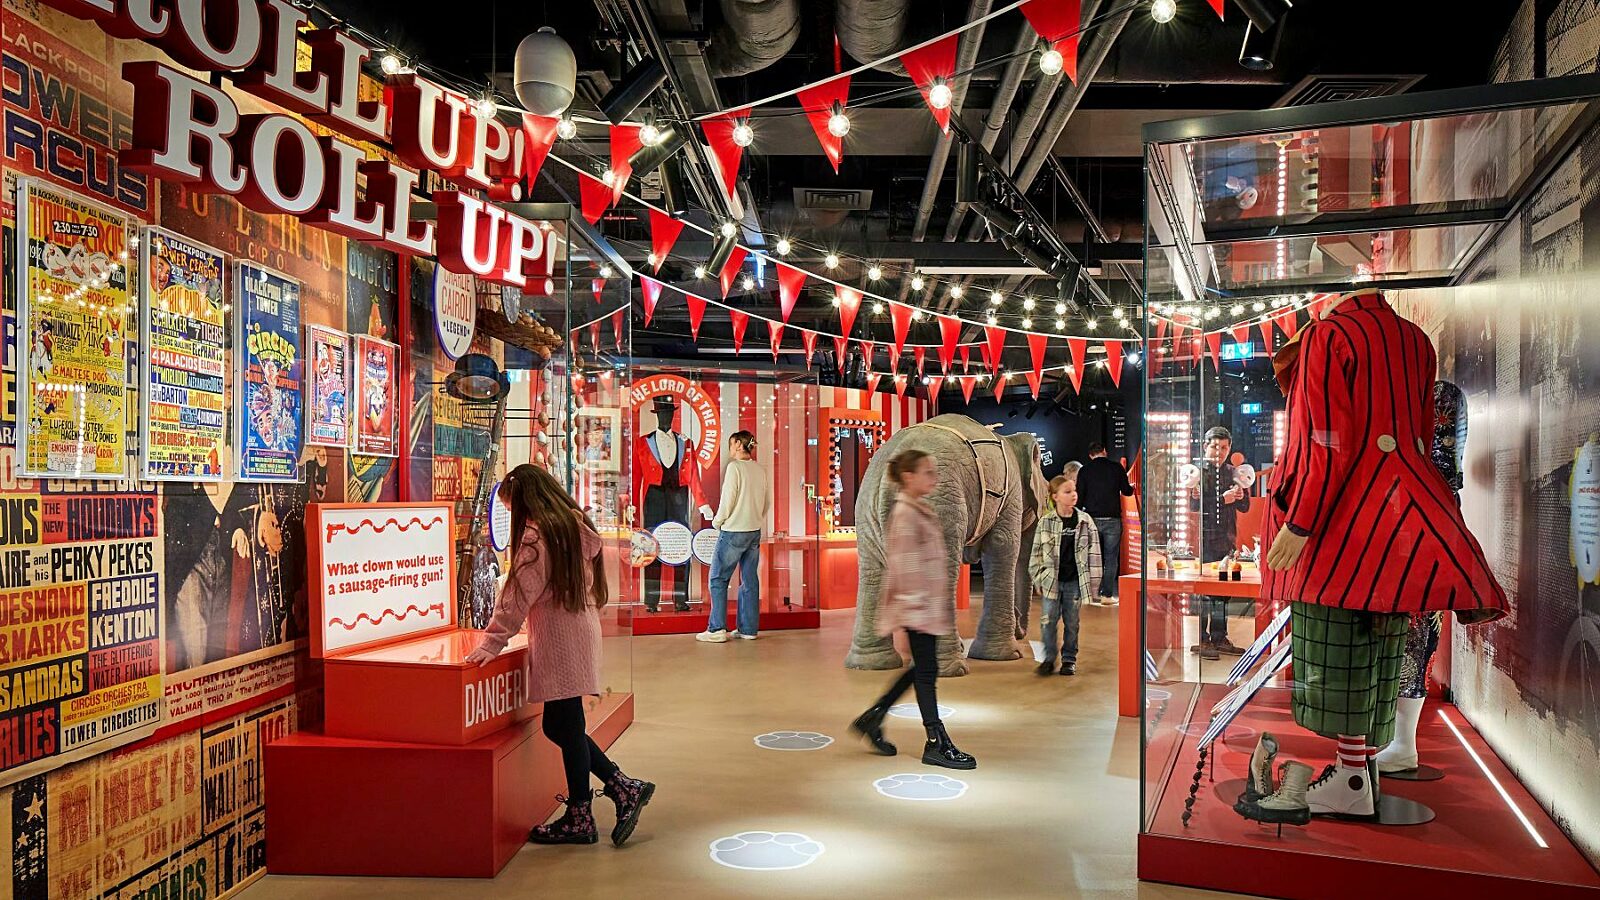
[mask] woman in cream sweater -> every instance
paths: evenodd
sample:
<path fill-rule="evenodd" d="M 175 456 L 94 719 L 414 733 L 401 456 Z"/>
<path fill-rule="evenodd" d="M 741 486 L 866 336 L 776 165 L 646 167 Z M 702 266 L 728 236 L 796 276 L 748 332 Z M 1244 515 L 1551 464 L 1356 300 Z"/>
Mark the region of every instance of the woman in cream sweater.
<path fill-rule="evenodd" d="M 738 638 L 756 640 L 760 607 L 759 554 L 761 533 L 770 509 L 771 495 L 765 471 L 752 459 L 756 444 L 753 433 L 741 430 L 729 438 L 730 460 L 724 470 L 719 508 L 712 523 L 719 532 L 709 583 L 711 597 L 707 630 L 695 636 L 700 642 L 721 643 L 728 641 L 726 626 L 727 591 L 733 570 L 737 565 L 740 575 L 736 624 Z"/>

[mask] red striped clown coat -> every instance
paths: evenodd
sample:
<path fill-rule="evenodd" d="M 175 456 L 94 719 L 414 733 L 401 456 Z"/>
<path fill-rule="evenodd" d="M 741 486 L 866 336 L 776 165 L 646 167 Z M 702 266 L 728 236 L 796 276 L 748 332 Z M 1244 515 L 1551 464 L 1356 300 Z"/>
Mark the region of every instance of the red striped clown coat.
<path fill-rule="evenodd" d="M 1286 571 L 1263 570 L 1262 596 L 1272 602 L 1295 601 L 1384 613 L 1432 610 L 1505 610 L 1506 596 L 1490 571 L 1480 545 L 1466 527 L 1455 498 L 1429 458 L 1437 355 L 1424 331 L 1399 316 L 1379 293 L 1350 297 L 1300 336 L 1302 345 L 1288 394 L 1286 445 L 1274 469 L 1264 537 L 1268 541 L 1284 526 L 1310 539 L 1295 565 Z"/>

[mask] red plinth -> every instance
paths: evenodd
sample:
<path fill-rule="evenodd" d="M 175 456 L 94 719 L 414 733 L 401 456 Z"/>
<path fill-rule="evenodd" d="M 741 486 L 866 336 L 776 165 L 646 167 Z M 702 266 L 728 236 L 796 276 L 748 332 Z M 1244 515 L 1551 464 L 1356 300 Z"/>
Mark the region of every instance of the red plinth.
<path fill-rule="evenodd" d="M 689 634 L 706 630 L 708 612 L 702 604 L 695 604 L 689 611 L 681 612 L 666 608 L 656 613 L 649 612 L 643 606 L 618 605 L 616 619 L 619 624 L 631 627 L 633 635 Z M 761 631 L 807 629 L 820 628 L 820 612 L 815 609 L 796 608 L 792 610 L 765 610 L 760 613 L 758 626 Z M 732 628 L 736 620 L 731 598 L 726 622 Z"/>
<path fill-rule="evenodd" d="M 1316 819 L 1305 828 L 1261 826 L 1240 817 L 1231 808 L 1247 772 L 1250 754 L 1261 731 L 1269 731 L 1281 741 L 1279 760 L 1301 760 L 1318 770 L 1333 757 L 1333 742 L 1297 728 L 1288 709 L 1288 688 L 1266 687 L 1216 744 L 1214 776 L 1209 759 L 1188 826 L 1181 819 L 1198 757 L 1195 744 L 1211 707 L 1228 690 L 1224 685 L 1161 684 L 1170 697 L 1152 698 L 1147 714 L 1151 736 L 1147 758 L 1149 829 L 1139 837 L 1138 874 L 1141 879 L 1215 890 L 1301 900 L 1348 900 L 1352 895 L 1420 900 L 1475 900 L 1479 898 L 1540 898 L 1544 900 L 1595 900 L 1600 897 L 1600 876 L 1451 704 L 1428 702 L 1418 732 L 1419 758 L 1444 772 L 1443 780 L 1427 782 L 1382 781 L 1383 791 L 1428 805 L 1438 817 L 1423 826 L 1395 826 Z M 1466 749 L 1471 747 L 1547 846 L 1541 848 Z M 1441 715 L 1441 710 L 1461 733 L 1459 740 Z"/>
<path fill-rule="evenodd" d="M 559 751 L 539 734 L 536 717 L 466 745 L 447 746 L 338 738 L 310 732 L 294 733 L 265 747 L 268 871 L 277 874 L 443 877 L 493 877 L 522 846 L 531 827 L 545 819 L 555 808 L 554 795 L 566 791 Z M 588 715 L 590 732 L 597 744 L 608 748 L 633 719 L 632 695 L 611 695 Z"/>

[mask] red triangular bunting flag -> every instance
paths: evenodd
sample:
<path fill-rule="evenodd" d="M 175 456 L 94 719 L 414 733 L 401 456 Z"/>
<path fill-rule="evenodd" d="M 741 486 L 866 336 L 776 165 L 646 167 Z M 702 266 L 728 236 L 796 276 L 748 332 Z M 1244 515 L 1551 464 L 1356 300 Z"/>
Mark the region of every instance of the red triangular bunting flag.
<path fill-rule="evenodd" d="M 924 372 L 925 354 L 926 348 L 922 346 L 918 346 L 913 349 L 913 356 L 915 372 L 920 376 Z"/>
<path fill-rule="evenodd" d="M 1211 332 L 1204 335 L 1207 348 L 1212 359 L 1213 365 L 1220 371 L 1220 361 L 1221 338 L 1222 336 L 1220 332 Z"/>
<path fill-rule="evenodd" d="M 774 361 L 776 362 L 779 354 L 782 341 L 782 337 L 784 329 L 784 323 L 773 320 L 765 320 L 769 330 L 769 338 L 770 346 Z"/>
<path fill-rule="evenodd" d="M 597 304 L 602 302 L 602 296 L 605 289 L 606 280 L 602 278 L 595 278 L 591 280 L 591 288 L 594 299 Z"/>
<path fill-rule="evenodd" d="M 651 207 L 649 211 L 649 219 L 651 234 L 651 244 L 656 260 L 653 271 L 658 272 L 669 256 L 672 249 L 685 226 L 685 222 L 676 218 L 665 212 Z"/>
<path fill-rule="evenodd" d="M 961 345 L 959 348 L 959 353 L 962 363 L 964 372 L 970 372 L 970 345 Z"/>
<path fill-rule="evenodd" d="M 702 323 L 707 303 L 706 299 L 693 294 L 685 293 L 685 298 L 688 308 L 693 340 L 698 341 L 698 332 Z"/>
<path fill-rule="evenodd" d="M 601 180 L 581 171 L 578 175 L 580 186 L 580 192 L 582 215 L 591 225 L 596 225 L 612 202 L 611 189 Z"/>
<path fill-rule="evenodd" d="M 1006 379 L 997 375 L 993 377 L 993 386 L 994 384 L 993 394 L 996 402 L 998 403 L 1002 401 L 1006 385 Z"/>
<path fill-rule="evenodd" d="M 1264 346 L 1269 356 L 1273 353 L 1274 341 L 1273 343 L 1274 320 L 1270 318 L 1259 320 L 1258 327 L 1263 339 Z"/>
<path fill-rule="evenodd" d="M 959 377 L 960 388 L 964 398 L 964 401 L 970 404 L 972 395 L 977 379 L 973 376 Z"/>
<path fill-rule="evenodd" d="M 1081 0 L 1029 0 L 1021 5 L 1020 10 L 1040 36 L 1053 44 L 1055 49 L 1062 54 L 1064 63 L 1063 72 L 1074 82 L 1078 82 L 1077 55 L 1081 22 Z"/>
<path fill-rule="evenodd" d="M 1164 318 L 1156 318 L 1156 340 L 1159 341 L 1164 339 L 1167 333 L 1170 322 Z"/>
<path fill-rule="evenodd" d="M 1037 371 L 1030 371 L 1025 374 L 1033 399 L 1038 399 L 1042 378 L 1042 373 Z"/>
<path fill-rule="evenodd" d="M 1243 344 L 1249 340 L 1249 323 L 1243 323 L 1232 328 L 1230 333 L 1235 343 Z"/>
<path fill-rule="evenodd" d="M 836 296 L 839 300 L 840 319 L 842 332 L 847 338 L 853 327 L 862 299 L 861 292 L 847 287 L 835 285 Z"/>
<path fill-rule="evenodd" d="M 940 316 L 939 321 L 941 336 L 941 345 L 939 349 L 939 357 L 943 371 L 948 374 L 951 368 L 955 353 L 955 344 L 959 337 L 960 327 L 960 320 L 952 317 Z"/>
<path fill-rule="evenodd" d="M 1087 340 L 1080 338 L 1068 338 L 1068 346 L 1072 362 L 1069 373 L 1075 392 L 1081 394 L 1081 386 L 1085 367 L 1084 363 L 1087 346 Z"/>
<path fill-rule="evenodd" d="M 833 336 L 836 350 L 836 363 L 841 374 L 844 371 L 849 339 L 844 336 Z"/>
<path fill-rule="evenodd" d="M 937 397 L 942 388 L 945 378 L 943 375 L 929 375 L 928 396 L 931 399 Z"/>
<path fill-rule="evenodd" d="M 702 121 L 702 130 L 712 150 L 712 156 L 721 171 L 721 180 L 727 199 L 732 202 L 735 192 L 740 162 L 744 148 L 738 145 L 733 139 L 733 131 L 739 120 L 748 118 L 751 111 L 747 108 Z"/>
<path fill-rule="evenodd" d="M 921 47 L 901 53 L 900 59 L 904 64 L 909 75 L 921 93 L 941 131 L 948 133 L 953 98 L 947 95 L 943 107 L 935 105 L 930 93 L 936 79 L 941 79 L 946 89 L 951 89 L 957 62 L 957 52 L 960 34 L 954 33 Z"/>
<path fill-rule="evenodd" d="M 740 310 L 729 308 L 728 312 L 732 329 L 735 353 L 739 352 L 742 348 L 742 344 L 749 318 L 748 314 Z"/>
<path fill-rule="evenodd" d="M 870 369 L 873 363 L 873 358 L 876 346 L 875 342 L 869 340 L 867 341 L 857 341 L 861 346 L 865 366 Z"/>
<path fill-rule="evenodd" d="M 819 333 L 814 331 L 806 330 L 801 330 L 802 343 L 804 348 L 806 364 L 809 368 L 814 355 L 816 343 Z"/>
<path fill-rule="evenodd" d="M 640 135 L 641 127 L 636 125 L 610 125 L 610 139 L 611 169 L 615 176 L 612 186 L 612 203 L 619 202 L 623 194 L 632 171 L 630 159 L 642 146 Z"/>
<path fill-rule="evenodd" d="M 1277 322 L 1278 326 L 1284 333 L 1287 339 L 1293 339 L 1299 330 L 1298 313 L 1292 309 L 1278 316 Z"/>
<path fill-rule="evenodd" d="M 738 274 L 748 254 L 746 249 L 736 245 L 731 254 L 720 271 L 719 276 L 723 299 L 727 298 L 734 280 Z"/>
<path fill-rule="evenodd" d="M 1045 334 L 1029 333 L 1027 339 L 1030 351 L 1033 377 L 1029 384 L 1035 384 L 1040 380 L 1048 339 Z M 1035 396 L 1037 396 L 1037 388 L 1035 388 Z"/>
<path fill-rule="evenodd" d="M 521 129 L 524 136 L 524 146 L 519 175 L 528 186 L 534 185 L 557 135 L 559 117 L 538 116 L 530 113 L 523 113 Z"/>
<path fill-rule="evenodd" d="M 987 347 L 986 362 L 992 374 L 999 368 L 1007 335 L 1006 331 L 1003 327 L 992 325 L 985 325 L 985 331 L 987 342 Z"/>
<path fill-rule="evenodd" d="M 866 392 L 870 395 L 876 393 L 882 377 L 882 373 L 874 371 L 868 374 Z"/>
<path fill-rule="evenodd" d="M 979 347 L 983 369 L 993 370 L 994 366 L 991 365 L 991 354 L 988 342 L 985 342 L 978 345 Z"/>
<path fill-rule="evenodd" d="M 786 323 L 790 317 L 806 278 L 806 272 L 778 261 L 776 265 L 779 285 L 780 311 L 783 319 Z"/>
<path fill-rule="evenodd" d="M 893 350 L 891 356 L 891 364 L 897 364 L 902 353 L 904 344 L 911 324 L 912 311 L 911 307 L 896 303 L 890 303 L 890 311 L 893 328 Z"/>
<path fill-rule="evenodd" d="M 589 328 L 589 332 L 591 339 L 591 346 L 596 355 L 600 350 L 600 336 L 601 322 L 597 319 L 590 323 Z"/>
<path fill-rule="evenodd" d="M 641 292 L 644 310 L 644 321 L 648 328 L 662 288 L 662 283 L 652 278 L 640 274 Z"/>
<path fill-rule="evenodd" d="M 1120 387 L 1120 380 L 1124 361 L 1122 340 L 1109 339 L 1103 342 L 1107 353 L 1106 360 L 1107 368 L 1115 386 Z"/>
<path fill-rule="evenodd" d="M 625 308 L 619 308 L 613 312 L 611 317 L 616 347 L 619 354 L 623 348 L 623 330 L 624 314 Z"/>
<path fill-rule="evenodd" d="M 1224 9 L 1226 0 L 1207 0 L 1208 4 L 1214 9 L 1220 20 L 1224 18 Z"/>
<path fill-rule="evenodd" d="M 848 98 L 850 79 L 847 74 L 800 91 L 795 97 L 805 111 L 825 154 L 837 174 L 842 157 L 842 138 L 831 133 L 829 123 L 835 103 L 842 110 Z"/>
<path fill-rule="evenodd" d="M 895 391 L 897 397 L 904 397 L 907 380 L 907 375 L 902 373 L 898 373 L 893 376 Z"/>

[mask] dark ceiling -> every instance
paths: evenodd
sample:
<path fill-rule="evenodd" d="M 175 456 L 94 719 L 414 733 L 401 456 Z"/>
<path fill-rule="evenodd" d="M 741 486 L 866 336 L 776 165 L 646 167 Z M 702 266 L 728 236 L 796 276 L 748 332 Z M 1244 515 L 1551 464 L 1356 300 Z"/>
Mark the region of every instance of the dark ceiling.
<path fill-rule="evenodd" d="M 1146 122 L 1214 112 L 1254 109 L 1362 92 L 1444 88 L 1485 83 L 1494 51 L 1518 5 L 1514 2 L 1471 3 L 1471 27 L 1459 27 L 1464 5 L 1442 0 L 1301 0 L 1290 13 L 1275 68 L 1253 73 L 1236 62 L 1247 19 L 1231 1 L 1221 23 L 1203 0 L 1179 0 L 1178 18 L 1162 26 L 1137 6 L 1051 149 L 1057 166 L 1046 165 L 1030 186 L 1029 199 L 1069 245 L 1083 242 L 1084 218 L 1068 196 L 1070 181 L 1115 242 L 1141 241 L 1143 205 L 1139 127 Z M 1004 258 L 1005 250 L 992 242 L 956 252 L 949 241 L 987 241 L 970 214 L 952 229 L 955 164 L 944 166 L 936 191 L 929 191 L 930 159 L 941 142 L 921 99 L 903 76 L 869 69 L 852 79 L 851 98 L 892 94 L 855 112 L 842 166 L 835 175 L 792 99 L 761 107 L 753 117 L 758 142 L 744 160 L 746 243 L 760 245 L 782 235 L 899 265 L 952 263 L 949 277 L 973 283 L 963 304 L 974 314 L 992 287 L 1015 293 L 1044 289 L 1023 277 L 959 272 L 959 259 Z M 489 0 L 374 5 L 343 0 L 343 9 L 361 28 L 474 84 L 495 83 L 510 97 L 510 59 L 519 40 L 543 24 L 552 26 L 575 48 L 579 70 L 578 112 L 600 118 L 593 102 L 624 74 L 625 62 L 663 47 L 674 79 L 649 104 L 663 120 L 680 110 L 696 115 L 782 92 L 834 73 L 838 10 L 897 5 L 883 0 L 799 0 L 799 38 L 782 58 L 748 75 L 713 79 L 708 74 L 722 63 L 714 46 L 726 4 L 783 5 L 783 0 L 584 0 L 506 3 Z M 981 134 L 987 118 L 999 123 L 992 153 L 1013 172 L 1026 155 L 1016 134 L 1034 100 L 1038 69 L 1029 62 L 1019 89 L 999 115 L 990 116 L 1007 65 L 1026 26 L 1019 12 L 1000 15 L 987 24 L 960 116 L 970 131 Z M 900 47 L 951 30 L 967 20 L 973 0 L 913 0 Z M 642 259 L 647 242 L 641 211 L 623 204 L 606 224 L 608 232 L 631 257 Z M 796 195 L 808 189 L 862 191 L 871 201 L 843 214 L 797 206 Z M 559 144 L 556 153 L 587 166 L 606 159 L 605 128 L 584 126 L 578 139 Z M 661 339 L 673 329 L 671 315 L 641 354 L 661 356 L 692 349 L 686 342 Z M 577 198 L 572 174 L 549 166 L 543 192 Z M 1101 273 L 1105 296 L 1131 304 L 1133 292 L 1110 266 Z M 832 320 L 832 309 L 822 297 L 803 305 L 796 322 Z M 722 201 L 708 191 L 695 202 L 714 209 Z M 1066 95 L 1065 84 L 1039 112 L 1047 113 Z M 840 49 L 838 63 L 849 69 L 857 63 Z M 865 277 L 847 264 L 840 280 Z M 1106 1 L 1100 20 L 1123 7 Z M 1093 28 L 1083 38 L 1085 51 L 1098 37 Z"/>

